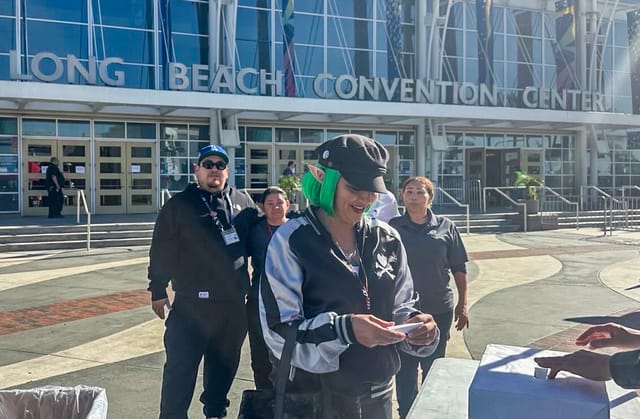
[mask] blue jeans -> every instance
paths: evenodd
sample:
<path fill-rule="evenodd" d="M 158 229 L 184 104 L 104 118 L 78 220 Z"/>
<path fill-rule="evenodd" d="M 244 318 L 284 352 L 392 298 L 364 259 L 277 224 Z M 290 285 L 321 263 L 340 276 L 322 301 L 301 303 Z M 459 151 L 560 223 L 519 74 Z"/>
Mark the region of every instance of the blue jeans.
<path fill-rule="evenodd" d="M 396 375 L 396 393 L 399 407 L 398 409 L 400 418 L 402 419 L 406 417 L 417 394 L 418 388 L 418 363 L 421 367 L 422 371 L 421 384 L 424 380 L 434 360 L 445 356 L 447 342 L 449 338 L 449 331 L 451 327 L 453 319 L 453 310 L 445 313 L 432 315 L 440 330 L 440 340 L 435 352 L 431 355 L 423 358 L 409 355 L 400 351 L 401 368 Z"/>

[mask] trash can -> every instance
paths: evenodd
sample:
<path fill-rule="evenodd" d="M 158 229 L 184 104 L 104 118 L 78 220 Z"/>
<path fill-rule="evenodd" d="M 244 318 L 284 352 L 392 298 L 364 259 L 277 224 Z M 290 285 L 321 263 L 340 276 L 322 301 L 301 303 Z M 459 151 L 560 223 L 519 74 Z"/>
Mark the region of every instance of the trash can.
<path fill-rule="evenodd" d="M 80 385 L 72 387 L 48 386 L 30 389 L 0 390 L 0 418 L 7 419 L 107 419 L 107 413 L 108 403 L 105 389 Z"/>

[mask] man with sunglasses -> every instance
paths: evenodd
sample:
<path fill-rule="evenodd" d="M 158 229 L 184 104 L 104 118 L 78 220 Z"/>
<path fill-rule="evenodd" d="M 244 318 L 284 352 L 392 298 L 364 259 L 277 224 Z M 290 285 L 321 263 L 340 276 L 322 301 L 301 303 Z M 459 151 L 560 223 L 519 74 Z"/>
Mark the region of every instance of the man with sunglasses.
<path fill-rule="evenodd" d="M 200 150 L 197 164 L 194 169 L 197 182 L 188 186 L 169 200 L 161 210 L 156 222 L 150 252 L 150 262 L 148 274 L 153 310 L 159 318 L 165 319 L 165 309 L 169 310 L 164 338 L 166 361 L 164 366 L 160 412 L 160 419 L 187 418 L 188 409 L 193 396 L 199 364 L 204 356 L 203 392 L 200 397 L 206 418 L 225 418 L 228 404 L 227 395 L 239 364 L 241 348 L 246 333 L 247 323 L 244 303 L 249 284 L 244 247 L 233 225 L 233 219 L 244 208 L 256 206 L 249 195 L 229 186 L 227 182 L 229 176 L 228 155 L 220 145 L 209 145 Z M 170 280 L 176 298 L 170 306 L 166 289 Z"/>

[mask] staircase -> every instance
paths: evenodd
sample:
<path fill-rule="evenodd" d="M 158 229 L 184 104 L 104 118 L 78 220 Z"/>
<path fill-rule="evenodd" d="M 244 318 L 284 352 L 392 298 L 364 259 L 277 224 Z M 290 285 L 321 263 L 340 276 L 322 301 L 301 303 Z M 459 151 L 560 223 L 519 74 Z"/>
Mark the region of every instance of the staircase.
<path fill-rule="evenodd" d="M 512 212 L 496 212 L 494 213 L 474 213 L 470 214 L 470 233 L 502 233 L 520 231 L 522 222 L 522 216 Z M 436 214 L 444 216 L 452 220 L 461 234 L 466 234 L 466 214 L 455 213 L 449 214 L 445 214 L 436 212 Z"/>
<path fill-rule="evenodd" d="M 29 217 L 16 217 L 9 220 L 5 218 L 0 218 L 0 252 L 16 252 L 81 249 L 87 249 L 87 224 L 75 224 L 75 219 L 71 219 L 68 217 L 60 220 L 36 219 Z M 139 216 L 97 216 L 92 219 L 91 230 L 91 248 L 146 246 L 150 245 L 154 227 L 156 214 L 148 214 Z"/>

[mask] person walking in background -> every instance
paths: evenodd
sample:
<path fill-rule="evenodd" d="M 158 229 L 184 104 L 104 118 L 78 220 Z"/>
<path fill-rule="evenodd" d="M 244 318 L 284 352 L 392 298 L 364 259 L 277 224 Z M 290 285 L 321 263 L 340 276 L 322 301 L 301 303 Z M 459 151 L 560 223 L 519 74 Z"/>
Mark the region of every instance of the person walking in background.
<path fill-rule="evenodd" d="M 246 263 L 245 248 L 232 224 L 234 218 L 242 209 L 255 206 L 250 197 L 229 186 L 227 182 L 229 176 L 228 155 L 219 145 L 209 145 L 200 150 L 197 165 L 194 169 L 197 184 L 190 184 L 181 192 L 172 197 L 162 208 L 156 222 L 150 250 L 150 262 L 148 274 L 153 310 L 159 318 L 164 319 L 166 307 L 171 309 L 165 324 L 164 342 L 166 354 L 163 376 L 160 412 L 160 419 L 186 418 L 195 387 L 199 364 L 204 356 L 203 392 L 200 397 L 206 418 L 225 417 L 228 404 L 227 395 L 237 370 L 247 326 L 245 298 L 249 285 Z M 170 307 L 166 289 L 170 280 L 175 294 L 175 299 Z"/>
<path fill-rule="evenodd" d="M 385 193 L 380 193 L 377 200 L 371 205 L 367 211 L 367 215 L 371 217 L 388 223 L 391 219 L 400 215 L 396 199 L 394 195 L 389 190 Z"/>
<path fill-rule="evenodd" d="M 318 166 L 308 165 L 309 171 L 303 178 L 303 192 L 311 205 L 301 217 L 289 221 L 277 230 L 269 242 L 260 289 L 260 319 L 266 343 L 277 360 L 281 358 L 284 336 L 293 322 L 301 321 L 297 327 L 296 344 L 291 361 L 293 369 L 287 391 L 302 389 L 309 392 L 320 392 L 329 402 L 321 407 L 330 411 L 331 416 L 353 419 L 390 419 L 392 415 L 392 378 L 399 368 L 399 351 L 425 356 L 433 352 L 439 340 L 439 330 L 430 315 L 421 313 L 413 307 L 413 286 L 403 246 L 397 233 L 387 225 L 363 216 L 366 208 L 377 199 L 376 193 L 386 192 L 383 179 L 389 154 L 382 145 L 368 137 L 352 134 L 335 137 L 317 147 Z M 416 328 L 406 333 L 389 329 L 393 324 L 414 323 Z"/>
<path fill-rule="evenodd" d="M 533 359 L 539 366 L 550 369 L 548 378 L 553 380 L 560 371 L 566 371 L 596 381 L 606 381 L 612 379 L 621 387 L 628 389 L 640 389 L 640 330 L 628 328 L 614 323 L 608 323 L 591 327 L 576 339 L 576 344 L 593 349 L 614 347 L 622 349 L 633 350 L 609 355 L 583 350 L 557 357 L 538 357 Z"/>
<path fill-rule="evenodd" d="M 64 175 L 59 168 L 59 161 L 56 157 L 52 157 L 46 171 L 45 181 L 48 191 L 48 218 L 61 218 L 65 217 L 61 214 L 64 202 L 64 194 L 63 189 L 65 181 Z"/>
<path fill-rule="evenodd" d="M 247 255 L 251 257 L 252 274 L 251 279 L 251 288 L 248 295 L 246 304 L 248 321 L 248 329 L 251 357 L 251 364 L 256 389 L 272 389 L 273 385 L 269 378 L 272 368 L 267 347 L 264 341 L 259 318 L 258 295 L 260 279 L 264 270 L 265 257 L 270 239 L 280 226 L 287 221 L 287 215 L 290 205 L 285 191 L 279 187 L 273 186 L 268 188 L 262 193 L 260 201 L 264 214 L 260 217 L 255 209 L 247 209 L 238 215 L 236 223 L 241 224 L 243 218 L 255 216 L 253 220 L 248 221 L 249 224 L 246 243 L 247 249 Z"/>
<path fill-rule="evenodd" d="M 288 160 L 287 167 L 283 170 L 282 175 L 284 176 L 288 176 L 295 175 L 296 169 L 296 167 L 295 162 L 290 160 L 289 162 Z"/>
<path fill-rule="evenodd" d="M 402 199 L 406 209 L 404 216 L 393 218 L 389 224 L 399 232 L 407 252 L 407 257 L 415 288 L 419 296 L 418 307 L 421 311 L 432 314 L 441 331 L 441 338 L 437 349 L 429 357 L 417 357 L 401 353 L 401 368 L 396 377 L 396 388 L 400 417 L 405 418 L 417 394 L 418 387 L 417 366 L 421 365 L 423 382 L 434 360 L 445 356 L 447 342 L 449 338 L 452 321 L 455 320 L 455 329 L 460 331 L 469 326 L 467 307 L 467 291 L 466 264 L 468 257 L 458 230 L 449 219 L 434 214 L 431 207 L 435 191 L 433 183 L 425 177 L 411 177 L 405 181 L 402 187 Z M 454 308 L 452 291 L 449 285 L 450 271 L 453 275 L 458 293 L 458 301 Z"/>

